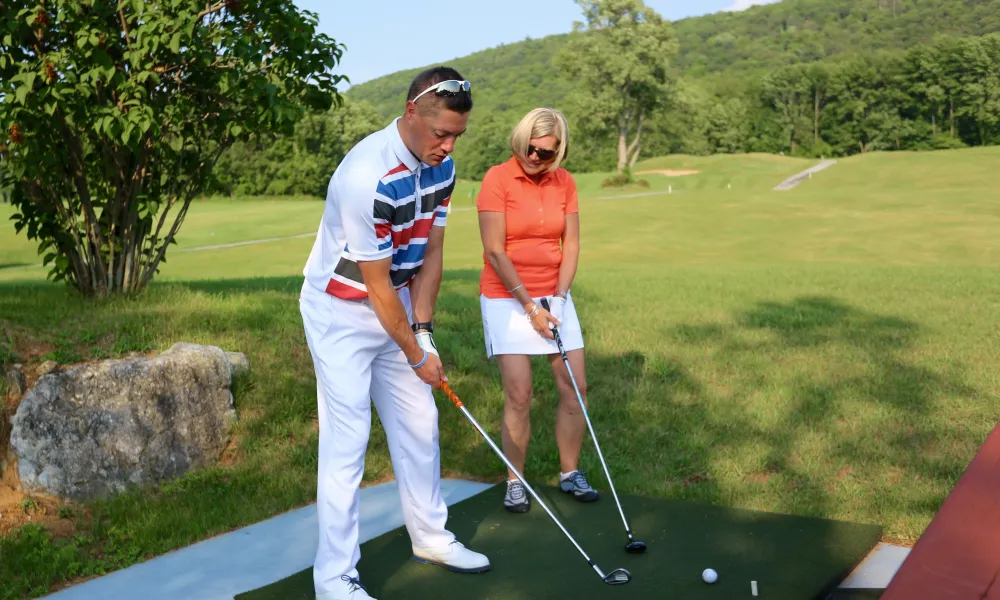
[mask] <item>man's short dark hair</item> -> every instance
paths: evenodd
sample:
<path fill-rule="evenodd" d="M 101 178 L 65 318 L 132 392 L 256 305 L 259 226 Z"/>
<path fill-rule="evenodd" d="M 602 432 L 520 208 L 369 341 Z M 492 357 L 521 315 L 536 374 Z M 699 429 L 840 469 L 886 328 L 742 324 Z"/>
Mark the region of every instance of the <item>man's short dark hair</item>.
<path fill-rule="evenodd" d="M 407 101 L 411 101 L 422 92 L 428 88 L 443 81 L 452 80 L 465 80 L 463 76 L 454 69 L 447 67 L 440 66 L 427 69 L 417 75 L 411 83 L 407 96 Z M 452 96 L 437 96 L 433 91 L 420 98 L 420 103 L 433 111 L 443 108 L 460 113 L 466 113 L 472 110 L 473 104 L 471 94 L 462 93 Z"/>

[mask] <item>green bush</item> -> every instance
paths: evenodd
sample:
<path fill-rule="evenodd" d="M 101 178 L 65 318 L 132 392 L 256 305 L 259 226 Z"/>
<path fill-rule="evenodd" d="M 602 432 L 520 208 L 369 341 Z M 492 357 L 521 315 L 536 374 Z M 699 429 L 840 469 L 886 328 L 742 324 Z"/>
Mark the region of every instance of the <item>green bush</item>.
<path fill-rule="evenodd" d="M 611 176 L 602 181 L 601 188 L 619 188 L 631 185 L 635 185 L 648 189 L 650 186 L 648 181 L 644 179 L 635 179 L 630 169 L 626 168 L 621 172 Z"/>

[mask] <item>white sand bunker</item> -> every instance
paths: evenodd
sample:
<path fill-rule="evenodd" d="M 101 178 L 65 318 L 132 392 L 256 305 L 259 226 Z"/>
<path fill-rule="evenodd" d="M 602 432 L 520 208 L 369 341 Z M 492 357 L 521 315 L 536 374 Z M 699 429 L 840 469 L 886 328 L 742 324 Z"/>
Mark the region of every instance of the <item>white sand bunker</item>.
<path fill-rule="evenodd" d="M 676 170 L 664 169 L 662 170 L 649 170 L 637 172 L 636 175 L 657 174 L 669 177 L 680 177 L 698 174 L 701 172 L 697 170 Z"/>

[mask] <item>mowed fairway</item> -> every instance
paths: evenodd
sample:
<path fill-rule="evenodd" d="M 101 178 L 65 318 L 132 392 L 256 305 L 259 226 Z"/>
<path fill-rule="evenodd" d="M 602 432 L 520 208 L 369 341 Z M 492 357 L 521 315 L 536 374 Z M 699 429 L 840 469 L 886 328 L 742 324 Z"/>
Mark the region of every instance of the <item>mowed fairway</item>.
<path fill-rule="evenodd" d="M 600 175 L 579 176 L 583 255 L 574 293 L 585 331 L 591 416 L 619 491 L 884 525 L 888 541 L 910 543 L 919 536 L 1000 414 L 1000 324 L 1000 190 L 996 176 L 1000 148 L 918 154 L 878 154 L 846 159 L 789 192 L 771 191 L 783 179 L 818 162 L 772 156 L 670 157 L 646 161 L 635 169 L 700 169 L 686 178 L 644 174 L 651 187 L 603 191 Z M 78 523 L 79 541 L 64 541 L 77 564 L 55 562 L 41 540 L 0 541 L 26 558 L 0 561 L 0 582 L 19 569 L 34 573 L 33 590 L 98 567 L 115 568 L 312 501 L 316 474 L 315 384 L 296 302 L 311 236 L 208 251 L 192 247 L 314 233 L 322 210 L 321 201 L 213 201 L 195 206 L 157 282 L 140 299 L 85 302 L 46 282 L 41 268 L 0 269 L 0 312 L 17 348 L 42 347 L 59 360 L 119 355 L 132 350 L 163 350 L 179 340 L 206 343 L 248 353 L 254 374 L 236 390 L 241 421 L 224 465 L 188 476 L 153 493 L 136 493 L 97 505 Z M 436 335 L 453 387 L 498 441 L 502 394 L 496 366 L 485 360 L 477 291 L 481 254 L 471 183 L 457 188 L 447 236 L 445 283 L 440 296 Z M 504 467 L 459 413 L 440 397 L 443 462 L 446 475 L 499 482 Z M 556 388 L 544 362 L 537 361 L 529 478 L 554 485 L 559 466 L 554 437 Z M 392 477 L 384 434 L 375 426 L 366 465 L 367 483 Z M 0 263 L 38 263 L 31 246 L 5 228 L 0 234 Z M 585 441 L 584 466 L 598 487 L 607 488 L 590 439 Z M 95 550 L 110 543 L 115 554 Z"/>

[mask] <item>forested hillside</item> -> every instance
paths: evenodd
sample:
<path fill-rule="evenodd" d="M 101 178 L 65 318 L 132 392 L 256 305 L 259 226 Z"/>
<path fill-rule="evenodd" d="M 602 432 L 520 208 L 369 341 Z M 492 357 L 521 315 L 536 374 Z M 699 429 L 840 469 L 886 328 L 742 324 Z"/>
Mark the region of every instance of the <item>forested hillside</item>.
<path fill-rule="evenodd" d="M 676 56 L 669 57 L 670 80 L 658 109 L 649 114 L 642 131 L 641 158 L 673 153 L 701 154 L 751 152 L 783 153 L 801 156 L 840 156 L 880 150 L 916 150 L 1000 144 L 1000 0 L 784 0 L 736 13 L 720 13 L 666 24 L 679 47 Z M 565 166 L 576 171 L 610 170 L 615 167 L 617 142 L 615 129 L 594 105 L 592 92 L 558 68 L 577 32 L 499 46 L 446 62 L 473 82 L 476 105 L 468 132 L 454 152 L 462 177 L 477 178 L 508 154 L 505 139 L 518 119 L 535 106 L 552 106 L 565 111 L 571 122 L 573 149 Z M 346 93 L 347 107 L 303 122 L 292 139 L 264 142 L 256 148 L 240 147 L 223 159 L 217 190 L 234 194 L 293 193 L 323 194 L 329 175 L 353 138 L 400 113 L 408 85 L 420 67 L 356 85 Z M 336 151 L 316 160 L 316 150 L 331 145 L 316 131 L 334 131 Z"/>
<path fill-rule="evenodd" d="M 697 77 L 713 74 L 768 70 L 785 65 L 818 60 L 859 51 L 904 50 L 916 45 L 932 42 L 935 37 L 943 34 L 957 37 L 976 36 L 1000 31 L 1000 0 L 783 0 L 778 3 L 755 7 L 742 12 L 724 12 L 674 22 L 675 29 L 681 48 L 677 63 L 686 76 Z"/>
<path fill-rule="evenodd" d="M 553 63 L 554 57 L 566 42 L 568 34 L 531 39 L 514 44 L 500 46 L 446 62 L 473 82 L 476 106 L 484 108 L 483 112 L 521 111 L 539 104 L 558 105 L 573 88 L 571 82 L 561 77 Z M 400 114 L 411 79 L 425 67 L 399 72 L 351 87 L 346 95 L 349 99 L 369 102 L 387 118 Z"/>
<path fill-rule="evenodd" d="M 677 21 L 672 24 L 681 49 L 675 62 L 678 73 L 692 79 L 709 78 L 717 82 L 731 81 L 736 74 L 741 83 L 749 72 L 760 73 L 784 66 L 842 55 L 890 49 L 904 50 L 943 35 L 956 37 L 975 36 L 1000 31 L 1000 0 L 783 0 L 778 3 L 756 7 L 740 12 L 724 12 Z M 572 88 L 559 75 L 552 59 L 570 37 L 566 34 L 500 46 L 447 62 L 475 83 L 479 105 L 488 111 L 526 111 L 537 104 L 558 105 Z M 420 68 L 395 73 L 351 87 L 346 96 L 371 103 L 386 117 L 397 114 L 407 87 Z"/>

